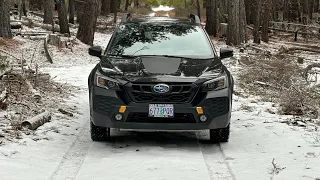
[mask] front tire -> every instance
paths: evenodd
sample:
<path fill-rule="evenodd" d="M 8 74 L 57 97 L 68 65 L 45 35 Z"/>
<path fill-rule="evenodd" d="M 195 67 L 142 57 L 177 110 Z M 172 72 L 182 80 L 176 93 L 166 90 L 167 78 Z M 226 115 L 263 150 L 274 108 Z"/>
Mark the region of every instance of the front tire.
<path fill-rule="evenodd" d="M 210 129 L 210 141 L 213 143 L 227 142 L 229 141 L 230 129 L 230 123 L 226 128 L 216 129 Z"/>
<path fill-rule="evenodd" d="M 94 141 L 105 141 L 110 140 L 110 128 L 95 126 L 91 121 L 90 123 L 90 127 L 91 139 Z"/>

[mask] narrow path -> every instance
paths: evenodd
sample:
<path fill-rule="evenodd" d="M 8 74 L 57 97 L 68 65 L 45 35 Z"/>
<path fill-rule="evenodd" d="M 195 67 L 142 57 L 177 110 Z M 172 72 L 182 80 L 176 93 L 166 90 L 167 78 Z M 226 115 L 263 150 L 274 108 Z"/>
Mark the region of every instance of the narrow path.
<path fill-rule="evenodd" d="M 89 125 L 87 121 L 82 128 L 77 138 L 66 153 L 56 169 L 49 179 L 51 180 L 66 179 L 70 180 L 77 179 L 104 179 L 107 177 L 114 180 L 133 179 L 172 179 L 176 178 L 181 179 L 188 179 L 192 180 L 200 177 L 204 180 L 227 179 L 234 180 L 236 179 L 227 163 L 225 155 L 219 145 L 207 144 L 205 140 L 207 138 L 205 132 L 197 133 L 165 132 L 144 132 L 122 131 L 112 131 L 113 139 L 109 142 L 92 142 L 89 136 Z"/>
<path fill-rule="evenodd" d="M 220 144 L 211 144 L 203 140 L 209 138 L 205 131 L 202 132 L 196 133 L 199 143 L 199 147 L 203 155 L 204 160 L 206 164 L 210 177 L 211 180 L 221 179 L 226 180 L 236 180 L 236 178 L 230 166 L 227 161 L 227 157 L 226 157 Z"/>
<path fill-rule="evenodd" d="M 73 179 L 75 178 L 78 172 L 81 167 L 84 160 L 92 143 L 92 142 L 90 138 L 86 137 L 89 132 L 89 120 L 81 129 L 81 130 L 78 136 L 64 156 L 62 160 L 57 168 L 54 172 L 49 179 L 50 180 L 58 180 L 67 179 L 65 180 Z"/>

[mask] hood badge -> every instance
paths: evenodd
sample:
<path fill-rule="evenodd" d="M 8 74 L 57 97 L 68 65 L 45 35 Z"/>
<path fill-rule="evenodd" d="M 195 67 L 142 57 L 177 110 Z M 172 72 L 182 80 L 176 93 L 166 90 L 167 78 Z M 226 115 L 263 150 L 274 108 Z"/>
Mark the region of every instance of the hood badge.
<path fill-rule="evenodd" d="M 170 86 L 166 84 L 158 84 L 153 87 L 153 91 L 157 93 L 166 93 L 170 91 Z"/>

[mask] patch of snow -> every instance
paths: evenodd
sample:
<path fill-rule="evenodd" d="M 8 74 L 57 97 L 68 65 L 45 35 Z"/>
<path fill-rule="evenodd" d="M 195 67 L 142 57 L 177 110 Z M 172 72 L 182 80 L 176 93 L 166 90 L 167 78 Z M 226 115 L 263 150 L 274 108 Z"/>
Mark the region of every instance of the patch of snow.
<path fill-rule="evenodd" d="M 155 7 L 151 8 L 153 12 L 154 10 L 154 12 L 161 11 L 171 11 L 175 9 L 176 8 L 172 7 L 160 5 L 159 7 Z"/>

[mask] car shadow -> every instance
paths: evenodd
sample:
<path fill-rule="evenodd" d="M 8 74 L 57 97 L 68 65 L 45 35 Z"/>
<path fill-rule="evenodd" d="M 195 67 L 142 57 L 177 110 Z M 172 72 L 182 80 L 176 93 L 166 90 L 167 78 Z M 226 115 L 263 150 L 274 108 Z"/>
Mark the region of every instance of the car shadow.
<path fill-rule="evenodd" d="M 152 132 L 130 131 L 123 131 L 111 130 L 111 137 L 110 141 L 106 142 L 107 145 L 115 148 L 119 148 L 138 147 L 148 148 L 153 147 L 160 147 L 168 149 L 173 148 L 184 148 L 193 149 L 197 151 L 199 150 L 199 142 L 204 143 L 207 141 L 204 139 L 199 140 L 195 132 L 179 132 L 172 131 L 168 132 L 164 131 L 165 132 L 157 131 Z"/>

